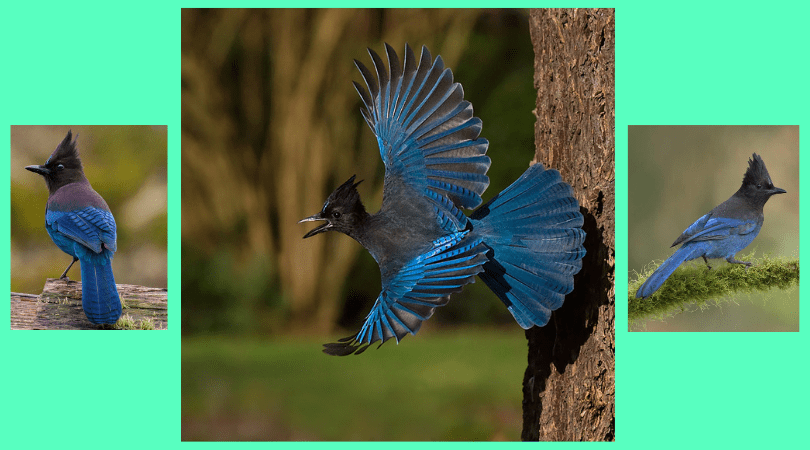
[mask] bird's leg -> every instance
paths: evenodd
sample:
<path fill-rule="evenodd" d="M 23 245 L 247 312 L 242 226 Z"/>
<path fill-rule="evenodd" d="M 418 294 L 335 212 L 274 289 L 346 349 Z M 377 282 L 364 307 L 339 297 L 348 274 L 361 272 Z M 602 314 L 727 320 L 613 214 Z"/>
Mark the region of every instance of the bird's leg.
<path fill-rule="evenodd" d="M 730 263 L 735 264 L 742 264 L 746 266 L 746 269 L 751 266 L 752 266 L 752 263 L 750 262 L 736 260 L 733 255 L 725 259 Z"/>
<path fill-rule="evenodd" d="M 66 279 L 69 281 L 71 280 L 67 277 L 67 273 L 72 266 L 77 260 L 78 262 L 78 257 L 74 256 L 72 261 L 69 266 L 68 266 L 60 277 L 60 280 Z"/>
<path fill-rule="evenodd" d="M 713 268 L 709 265 L 708 260 L 705 255 L 702 255 L 702 257 L 708 268 L 710 270 Z"/>

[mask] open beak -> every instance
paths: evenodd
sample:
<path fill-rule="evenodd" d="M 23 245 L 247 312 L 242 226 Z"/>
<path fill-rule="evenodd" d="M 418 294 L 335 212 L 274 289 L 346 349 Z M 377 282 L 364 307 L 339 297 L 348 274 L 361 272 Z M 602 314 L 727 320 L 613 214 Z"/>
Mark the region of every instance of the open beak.
<path fill-rule="evenodd" d="M 38 165 L 32 165 L 30 166 L 26 166 L 25 169 L 41 175 L 44 176 L 48 175 L 51 171 L 44 166 Z"/>
<path fill-rule="evenodd" d="M 332 223 L 322 216 L 321 213 L 317 213 L 317 214 L 310 216 L 299 221 L 298 223 L 313 221 L 325 221 L 327 222 L 315 228 L 303 236 L 304 239 L 326 231 L 327 231 L 333 227 Z"/>

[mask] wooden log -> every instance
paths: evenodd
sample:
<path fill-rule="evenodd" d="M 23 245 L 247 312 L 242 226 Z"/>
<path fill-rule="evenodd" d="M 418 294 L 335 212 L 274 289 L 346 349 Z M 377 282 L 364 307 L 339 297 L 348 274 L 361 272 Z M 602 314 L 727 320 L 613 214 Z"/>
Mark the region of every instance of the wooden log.
<path fill-rule="evenodd" d="M 81 306 L 81 282 L 48 278 L 41 294 L 37 295 L 18 293 L 11 293 L 11 329 L 167 329 L 167 289 L 121 284 L 116 285 L 122 303 L 123 315 L 115 325 L 99 325 L 91 323 L 86 317 Z"/>

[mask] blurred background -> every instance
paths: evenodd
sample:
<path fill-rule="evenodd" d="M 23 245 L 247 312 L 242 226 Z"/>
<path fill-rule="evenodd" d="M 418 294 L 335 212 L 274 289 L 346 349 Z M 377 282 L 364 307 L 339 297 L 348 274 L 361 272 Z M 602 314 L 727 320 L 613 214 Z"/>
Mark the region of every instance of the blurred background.
<path fill-rule="evenodd" d="M 738 190 L 753 152 L 761 155 L 775 186 L 785 189 L 788 193 L 772 197 L 764 207 L 765 221 L 762 229 L 751 245 L 737 255 L 739 259 L 754 249 L 757 258 L 767 255 L 775 257 L 799 258 L 799 126 L 629 126 L 628 191 L 628 256 L 629 280 L 637 279 L 639 273 L 654 262 L 656 266 L 673 253 L 671 244 L 693 222 L 727 199 Z M 759 294 L 741 294 L 728 303 L 703 309 L 694 306 L 663 321 L 649 320 L 638 328 L 648 331 L 799 331 L 799 290 L 795 287 L 786 291 L 774 290 Z M 710 264 L 728 264 L 721 260 L 710 260 Z M 705 265 L 701 259 L 686 263 Z"/>
<path fill-rule="evenodd" d="M 356 333 L 380 291 L 380 273 L 375 261 L 357 242 L 334 232 L 303 241 L 301 237 L 315 225 L 296 222 L 320 210 L 329 193 L 353 174 L 364 181 L 358 188 L 368 211 L 380 209 L 384 169 L 373 134 L 360 115 L 361 102 L 350 81 L 363 82 L 352 60 L 357 59 L 372 68 L 367 46 L 384 55 L 384 41 L 392 45 L 402 59 L 406 41 L 418 56 L 422 45 L 443 58 L 484 124 L 482 134 L 490 143 L 490 186 L 483 196 L 485 202 L 520 176 L 532 160 L 534 115 L 533 58 L 526 11 L 511 10 L 182 10 L 182 226 L 183 440 L 466 440 L 519 439 L 521 427 L 521 385 L 526 355 L 525 335 L 499 300 L 480 282 L 467 287 L 423 325 L 418 335 L 351 358 L 332 358 L 321 353 L 321 343 Z"/>
<path fill-rule="evenodd" d="M 167 195 L 166 184 L 167 126 L 12 126 L 10 134 L 11 150 L 11 291 L 40 295 L 46 278 L 58 278 L 71 261 L 71 257 L 60 250 L 51 240 L 45 229 L 45 211 L 48 195 L 48 189 L 42 176 L 26 170 L 24 166 L 44 164 L 70 129 L 76 139 L 85 174 L 94 189 L 104 198 L 114 215 L 117 229 L 117 248 L 113 262 L 114 275 L 117 283 L 167 288 Z M 81 273 L 77 263 L 68 274 L 71 279 L 81 280 Z"/>

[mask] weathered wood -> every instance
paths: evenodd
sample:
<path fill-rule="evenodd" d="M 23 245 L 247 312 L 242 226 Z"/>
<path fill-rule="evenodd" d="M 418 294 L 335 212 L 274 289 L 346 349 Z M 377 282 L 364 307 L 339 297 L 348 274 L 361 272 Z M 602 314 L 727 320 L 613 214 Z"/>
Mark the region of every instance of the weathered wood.
<path fill-rule="evenodd" d="M 97 325 L 89 322 L 83 311 L 81 301 L 81 282 L 48 278 L 40 296 L 29 294 L 11 293 L 11 329 L 167 329 L 167 289 L 121 284 L 116 285 L 122 303 L 123 311 L 122 318 L 114 325 Z"/>
<path fill-rule="evenodd" d="M 615 439 L 614 364 L 615 349 L 614 232 L 614 138 L 614 42 L 615 18 L 613 9 L 553 9 L 530 11 L 530 28 L 535 54 L 535 86 L 538 90 L 535 133 L 536 159 L 561 172 L 563 178 L 573 186 L 585 219 L 583 228 L 587 233 L 582 271 L 575 277 L 575 288 L 547 326 L 526 331 L 529 344 L 528 365 L 524 378 L 524 427 L 521 439 L 535 441 L 611 441 Z"/>

